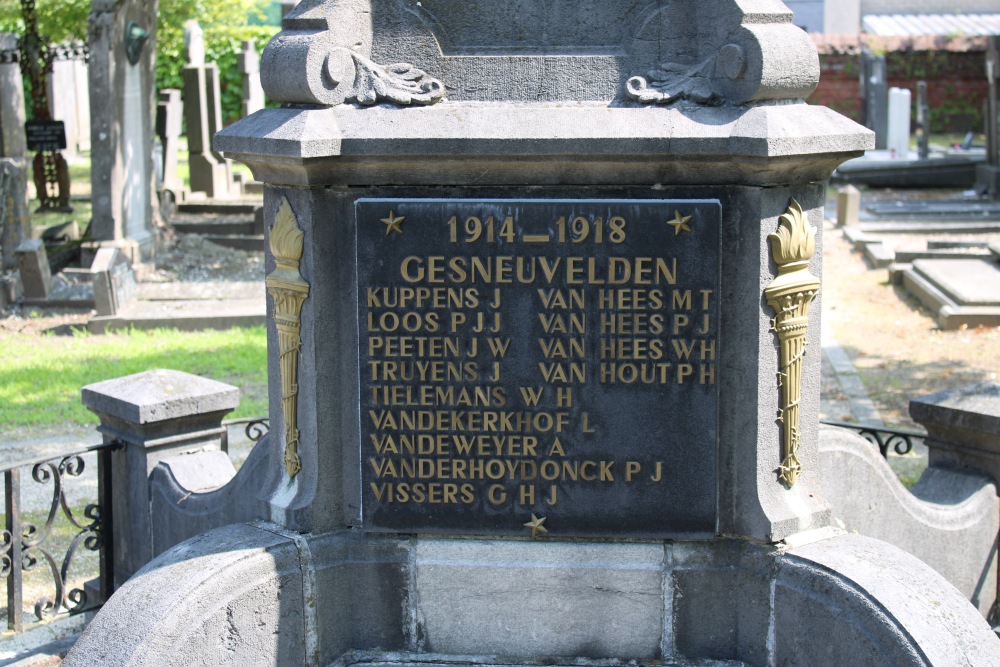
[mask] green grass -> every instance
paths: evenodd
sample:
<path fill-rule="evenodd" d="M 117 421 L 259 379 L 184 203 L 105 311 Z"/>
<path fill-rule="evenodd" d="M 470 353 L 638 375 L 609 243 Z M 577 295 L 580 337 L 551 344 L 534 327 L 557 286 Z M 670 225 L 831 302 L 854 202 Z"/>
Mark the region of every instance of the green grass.
<path fill-rule="evenodd" d="M 266 336 L 263 326 L 222 331 L 180 332 L 173 330 L 133 331 L 128 333 L 94 336 L 78 331 L 70 336 L 10 334 L 0 336 L 5 353 L 0 360 L 0 422 L 8 427 L 49 427 L 67 423 L 94 424 L 97 418 L 81 405 L 80 390 L 84 385 L 158 368 L 179 370 L 238 386 L 241 392 L 240 407 L 229 417 L 246 417 L 264 415 L 267 411 Z"/>
<path fill-rule="evenodd" d="M 90 183 L 91 173 L 91 161 L 89 151 L 72 160 L 68 161 L 70 179 L 71 183 Z"/>
<path fill-rule="evenodd" d="M 81 234 L 85 231 L 92 218 L 92 206 L 89 200 L 74 199 L 69 202 L 74 209 L 72 213 L 54 212 L 50 211 L 42 213 L 36 212 L 38 205 L 38 200 L 31 200 L 31 223 L 33 228 L 48 227 L 65 223 L 75 220 L 79 223 Z"/>

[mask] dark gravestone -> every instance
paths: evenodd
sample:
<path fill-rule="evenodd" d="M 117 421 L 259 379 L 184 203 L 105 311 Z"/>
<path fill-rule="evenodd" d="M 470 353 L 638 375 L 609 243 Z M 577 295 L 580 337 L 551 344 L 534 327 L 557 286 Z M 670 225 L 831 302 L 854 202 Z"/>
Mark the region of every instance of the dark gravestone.
<path fill-rule="evenodd" d="M 987 151 L 986 164 L 977 165 L 976 182 L 977 191 L 988 194 L 993 200 L 1000 199 L 1000 36 L 994 36 L 990 39 L 985 61 L 989 90 L 985 105 L 985 135 Z"/>
<path fill-rule="evenodd" d="M 162 185 L 164 189 L 176 192 L 184 186 L 179 179 L 177 172 L 179 145 L 179 138 L 182 132 L 183 105 L 181 99 L 181 91 L 176 89 L 161 89 L 159 93 L 155 124 L 155 130 L 162 147 Z"/>
<path fill-rule="evenodd" d="M 918 157 L 925 160 L 929 155 L 930 119 L 930 111 L 928 97 L 928 90 L 926 81 L 917 81 L 916 124 L 916 129 L 918 149 Z"/>
<path fill-rule="evenodd" d="M 876 55 L 866 51 L 862 53 L 862 67 L 860 83 L 864 125 L 875 132 L 876 142 L 875 149 L 885 149 L 887 145 L 888 123 L 888 91 L 886 61 L 884 55 Z"/>
<path fill-rule="evenodd" d="M 361 439 L 364 525 L 371 530 L 524 534 L 524 512 L 544 513 L 560 535 L 619 536 L 711 535 L 716 522 L 718 392 L 716 383 L 721 207 L 717 200 L 368 200 L 357 202 L 359 288 Z M 666 413 L 670 426 L 667 440 L 662 435 Z"/>
<path fill-rule="evenodd" d="M 112 316 L 120 312 L 120 310 L 135 300 L 137 288 L 135 276 L 127 257 L 118 248 L 100 248 L 91 267 L 95 306 L 98 316 Z"/>

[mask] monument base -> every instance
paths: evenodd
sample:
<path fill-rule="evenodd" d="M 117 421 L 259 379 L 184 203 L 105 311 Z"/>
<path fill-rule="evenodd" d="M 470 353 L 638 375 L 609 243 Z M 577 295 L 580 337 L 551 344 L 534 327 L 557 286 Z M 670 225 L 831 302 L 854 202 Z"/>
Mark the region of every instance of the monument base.
<path fill-rule="evenodd" d="M 179 544 L 143 568 L 111 598 L 66 659 L 64 665 L 249 665 L 458 664 L 511 665 L 522 663 L 569 664 L 661 660 L 666 664 L 707 664 L 696 660 L 738 661 L 723 664 L 995 664 L 998 641 L 986 622 L 955 588 L 916 558 L 877 540 L 825 529 L 799 534 L 775 546 L 731 538 L 701 542 L 645 541 L 626 543 L 516 539 L 454 539 L 419 536 L 373 536 L 355 530 L 303 535 L 266 523 L 229 525 Z"/>

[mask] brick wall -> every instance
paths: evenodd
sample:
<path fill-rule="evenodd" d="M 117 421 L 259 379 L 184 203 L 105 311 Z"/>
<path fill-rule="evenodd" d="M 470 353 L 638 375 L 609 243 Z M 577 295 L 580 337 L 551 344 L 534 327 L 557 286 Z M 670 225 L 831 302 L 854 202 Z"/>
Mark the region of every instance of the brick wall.
<path fill-rule="evenodd" d="M 915 105 L 917 80 L 925 80 L 928 84 L 928 94 L 931 111 L 931 133 L 964 133 L 968 131 L 983 132 L 982 106 L 988 94 L 988 85 L 985 74 L 985 53 L 981 50 L 959 51 L 935 51 L 893 51 L 886 54 L 889 87 L 909 88 Z M 818 88 L 808 101 L 812 103 L 825 105 L 856 120 L 860 119 L 859 77 L 861 58 L 857 52 L 820 53 L 821 77 Z"/>

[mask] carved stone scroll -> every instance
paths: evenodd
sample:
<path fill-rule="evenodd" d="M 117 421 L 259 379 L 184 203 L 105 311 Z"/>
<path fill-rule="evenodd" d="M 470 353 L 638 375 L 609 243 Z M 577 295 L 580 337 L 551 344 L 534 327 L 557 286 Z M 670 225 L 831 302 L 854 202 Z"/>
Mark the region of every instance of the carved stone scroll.
<path fill-rule="evenodd" d="M 294 478 L 302 468 L 298 450 L 299 435 L 297 424 L 298 387 L 297 382 L 298 352 L 301 346 L 300 330 L 301 326 L 300 317 L 302 306 L 309 293 L 309 285 L 299 273 L 299 264 L 303 251 L 303 232 L 299 227 L 287 198 L 282 198 L 270 236 L 270 247 L 277 267 L 266 278 L 267 289 L 273 300 L 273 317 L 278 333 L 285 448 L 284 455 L 284 464 L 289 477 Z"/>
<path fill-rule="evenodd" d="M 355 103 L 364 106 L 386 103 L 399 106 L 430 105 L 444 98 L 445 88 L 442 82 L 429 76 L 422 70 L 408 63 L 380 64 L 353 49 L 331 45 L 309 33 L 303 34 L 295 33 L 284 39 L 273 40 L 264 51 L 262 62 L 262 84 L 268 96 L 278 101 L 317 104 L 332 106 Z M 284 63 L 281 68 L 275 67 L 278 62 Z"/>
<path fill-rule="evenodd" d="M 793 198 L 788 209 L 779 219 L 779 230 L 769 236 L 772 255 L 778 266 L 778 276 L 765 290 L 765 297 L 768 303 L 777 313 L 772 322 L 772 330 L 777 334 L 780 347 L 780 366 L 778 374 L 778 383 L 780 390 L 780 406 L 777 419 L 782 425 L 783 459 L 778 472 L 779 479 L 789 487 L 794 485 L 803 469 L 797 455 L 800 440 L 799 425 L 800 421 L 799 404 L 801 394 L 802 368 L 807 342 L 808 308 L 820 289 L 820 281 L 808 272 L 808 264 L 814 252 L 816 228 L 810 225 L 800 205 Z"/>
<path fill-rule="evenodd" d="M 327 56 L 326 74 L 335 86 L 351 85 L 345 97 L 345 102 L 356 102 L 364 106 L 385 102 L 403 106 L 414 105 L 430 105 L 442 99 L 445 86 L 438 80 L 427 76 L 425 72 L 407 63 L 399 63 L 383 66 L 350 50 L 339 48 L 331 51 Z"/>
<path fill-rule="evenodd" d="M 626 96 L 630 99 L 645 104 L 667 105 L 677 101 L 686 99 L 703 105 L 716 106 L 725 102 L 725 97 L 715 84 L 716 77 L 724 77 L 734 81 L 742 78 L 746 69 L 746 59 L 741 47 L 735 44 L 727 44 L 718 53 L 692 65 L 681 65 L 674 63 L 663 63 L 659 69 L 648 72 L 646 77 L 638 76 L 631 77 L 626 83 Z"/>

